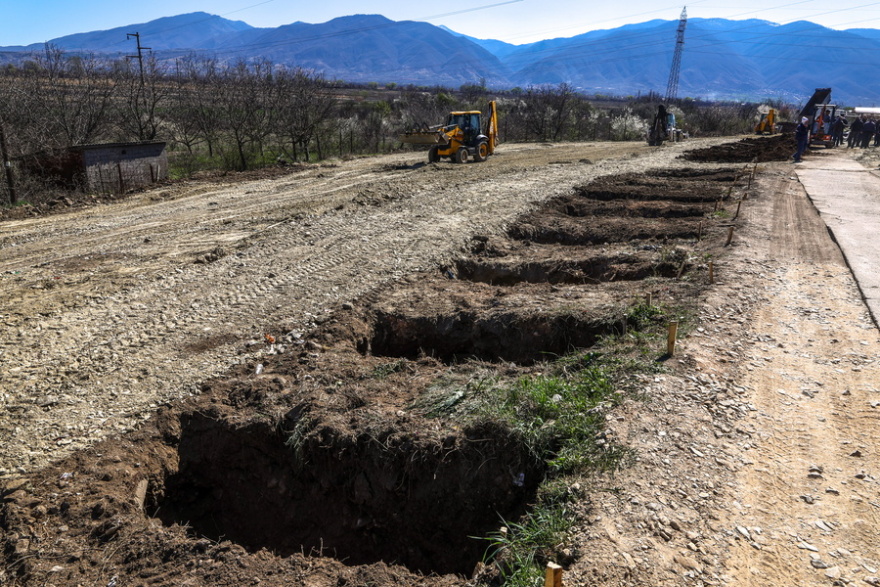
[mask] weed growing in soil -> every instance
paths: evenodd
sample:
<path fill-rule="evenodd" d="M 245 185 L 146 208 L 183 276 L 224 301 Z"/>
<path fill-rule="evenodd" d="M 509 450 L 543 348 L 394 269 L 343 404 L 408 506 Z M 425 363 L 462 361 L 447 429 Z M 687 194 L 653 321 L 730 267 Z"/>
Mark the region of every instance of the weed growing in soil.
<path fill-rule="evenodd" d="M 475 373 L 470 373 L 464 381 L 460 381 L 456 378 L 440 380 L 428 390 L 426 394 L 414 403 L 411 408 L 425 417 L 430 418 L 450 417 L 457 413 L 462 414 L 474 413 L 475 409 L 473 403 L 475 398 L 482 397 L 487 391 L 495 388 L 499 384 L 495 373 L 484 370 L 479 370 Z"/>
<path fill-rule="evenodd" d="M 532 454 L 547 463 L 553 473 L 568 473 L 590 468 L 613 469 L 619 466 L 616 451 L 611 451 L 602 443 L 598 443 L 604 424 L 604 415 L 610 407 L 617 403 L 619 397 L 603 367 L 589 366 L 568 375 L 540 375 L 521 378 L 505 388 L 496 389 L 486 395 L 481 411 L 482 417 L 503 422 L 519 433 Z"/>
<path fill-rule="evenodd" d="M 628 309 L 626 315 L 627 324 L 640 331 L 656 324 L 665 317 L 665 313 L 662 307 L 644 302 L 633 306 Z"/>
<path fill-rule="evenodd" d="M 306 459 L 304 455 L 304 449 L 307 438 L 310 432 L 314 429 L 315 423 L 313 419 L 307 416 L 304 416 L 297 420 L 292 430 L 288 431 L 282 431 L 286 436 L 285 446 L 292 452 L 295 458 L 294 462 L 299 469 L 306 465 Z"/>
<path fill-rule="evenodd" d="M 532 587 L 542 582 L 546 562 L 558 561 L 558 554 L 564 547 L 568 539 L 568 535 L 578 518 L 569 506 L 573 498 L 578 498 L 565 480 L 553 480 L 545 483 L 539 491 L 535 507 L 518 523 L 512 523 L 502 520 L 501 529 L 488 535 L 485 539 L 490 543 L 482 562 L 494 564 L 505 587 Z"/>
<path fill-rule="evenodd" d="M 644 301 L 628 308 L 625 312 L 626 332 L 602 336 L 593 347 L 593 354 L 604 357 L 600 362 L 607 367 L 613 368 L 613 374 L 619 378 L 625 377 L 629 373 L 654 373 L 663 372 L 664 368 L 660 360 L 665 355 L 668 323 L 672 321 L 678 322 L 678 331 L 680 336 L 688 333 L 694 324 L 693 311 L 688 305 L 679 305 L 671 307 L 654 305 Z"/>
<path fill-rule="evenodd" d="M 373 370 L 372 376 L 377 379 L 384 379 L 393 374 L 402 371 L 406 369 L 408 362 L 406 359 L 399 359 L 394 361 L 376 366 Z"/>
<path fill-rule="evenodd" d="M 575 517 L 565 504 L 542 504 L 537 507 L 519 523 L 504 522 L 502 529 L 491 534 L 486 539 L 491 543 L 483 562 L 492 562 L 499 571 L 503 584 L 507 587 L 532 587 L 542 582 L 543 568 L 547 561 L 552 559 L 552 553 L 560 549 L 575 521 Z"/>

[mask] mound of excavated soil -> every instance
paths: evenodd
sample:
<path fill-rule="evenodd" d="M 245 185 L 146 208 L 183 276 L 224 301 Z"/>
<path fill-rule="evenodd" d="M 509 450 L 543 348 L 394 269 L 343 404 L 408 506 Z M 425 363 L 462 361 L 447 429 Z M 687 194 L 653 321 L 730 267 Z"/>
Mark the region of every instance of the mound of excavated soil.
<path fill-rule="evenodd" d="M 727 143 L 706 148 L 688 151 L 680 157 L 686 160 L 697 162 L 724 163 L 736 163 L 782 161 L 790 159 L 796 149 L 796 142 L 793 134 L 781 134 L 776 136 L 766 137 L 746 138 L 737 142 Z"/>

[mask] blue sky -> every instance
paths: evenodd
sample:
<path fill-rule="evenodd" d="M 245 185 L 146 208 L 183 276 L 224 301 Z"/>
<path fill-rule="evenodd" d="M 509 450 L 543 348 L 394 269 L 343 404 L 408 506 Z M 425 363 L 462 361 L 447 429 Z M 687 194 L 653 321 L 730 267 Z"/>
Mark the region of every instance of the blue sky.
<path fill-rule="evenodd" d="M 832 3 L 825 0 L 746 0 L 739 2 L 709 0 L 675 3 L 671 0 L 644 0 L 589 2 L 582 0 L 486 0 L 473 3 L 417 2 L 410 0 L 378 0 L 370 2 L 343 0 L 154 0 L 147 2 L 122 2 L 115 0 L 5 0 L 0 17 L 0 46 L 40 43 L 65 35 L 143 23 L 157 18 L 201 11 L 244 22 L 257 27 L 274 27 L 297 21 L 320 23 L 341 16 L 356 14 L 381 14 L 393 20 L 419 20 L 446 26 L 458 32 L 481 38 L 490 38 L 518 44 L 556 37 L 569 37 L 595 29 L 605 29 L 653 19 L 677 20 L 685 3 L 690 17 L 742 19 L 758 18 L 783 24 L 798 20 L 809 20 L 836 29 L 859 28 L 880 28 L 880 2 L 841 0 Z"/>

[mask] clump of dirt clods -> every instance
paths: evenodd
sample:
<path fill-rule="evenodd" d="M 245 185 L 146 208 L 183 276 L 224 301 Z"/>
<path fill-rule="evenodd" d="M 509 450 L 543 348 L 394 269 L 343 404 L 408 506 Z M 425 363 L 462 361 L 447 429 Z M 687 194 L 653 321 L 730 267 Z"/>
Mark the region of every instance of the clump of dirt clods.
<path fill-rule="evenodd" d="M 759 162 L 782 161 L 790 159 L 796 148 L 796 144 L 793 134 L 781 134 L 775 136 L 765 137 L 746 138 L 736 142 L 722 144 L 702 149 L 696 149 L 685 153 L 680 157 L 688 161 L 703 162 L 712 162 L 745 163 L 753 161 Z"/>

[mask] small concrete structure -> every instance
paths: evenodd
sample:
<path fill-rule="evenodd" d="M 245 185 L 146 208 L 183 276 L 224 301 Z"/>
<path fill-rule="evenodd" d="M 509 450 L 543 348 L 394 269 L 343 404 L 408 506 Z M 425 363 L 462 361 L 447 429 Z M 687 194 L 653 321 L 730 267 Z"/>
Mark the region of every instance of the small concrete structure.
<path fill-rule="evenodd" d="M 142 143 L 116 143 L 80 146 L 69 148 L 70 153 L 78 155 L 79 168 L 84 175 L 83 187 L 88 190 L 103 193 L 122 193 L 133 188 L 146 186 L 168 177 L 168 162 L 164 142 L 144 142 Z"/>
<path fill-rule="evenodd" d="M 168 161 L 165 142 L 140 142 L 138 143 L 115 143 L 75 146 L 62 151 L 38 154 L 24 159 L 30 172 L 51 178 L 68 187 L 77 187 L 89 192 L 95 192 L 103 194 L 120 194 L 132 189 L 152 184 L 168 178 Z"/>

